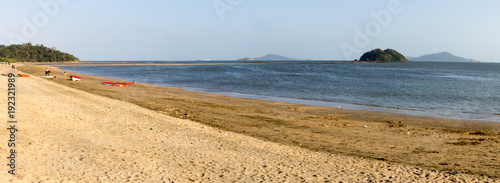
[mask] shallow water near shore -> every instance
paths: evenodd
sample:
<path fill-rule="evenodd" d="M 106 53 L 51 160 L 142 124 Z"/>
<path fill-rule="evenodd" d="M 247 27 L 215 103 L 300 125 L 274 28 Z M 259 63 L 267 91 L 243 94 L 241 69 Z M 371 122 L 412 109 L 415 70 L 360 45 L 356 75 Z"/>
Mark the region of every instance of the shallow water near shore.
<path fill-rule="evenodd" d="M 61 69 L 86 74 L 107 77 L 117 79 L 186 89 L 196 91 L 215 93 L 238 97 L 253 98 L 331 107 L 340 107 L 345 109 L 366 110 L 424 116 L 430 116 L 457 119 L 500 122 L 500 64 L 488 63 L 447 63 L 409 62 L 411 63 L 361 64 L 302 64 L 291 63 L 285 64 L 234 64 L 228 63 L 224 65 L 142 65 L 131 67 L 112 67 L 89 66 L 61 67 Z"/>

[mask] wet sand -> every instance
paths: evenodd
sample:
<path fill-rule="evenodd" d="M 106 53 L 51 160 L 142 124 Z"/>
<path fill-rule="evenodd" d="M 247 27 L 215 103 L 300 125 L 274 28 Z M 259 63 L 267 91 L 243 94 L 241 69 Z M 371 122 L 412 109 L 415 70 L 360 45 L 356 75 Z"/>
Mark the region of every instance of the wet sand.
<path fill-rule="evenodd" d="M 70 81 L 62 79 L 62 71 L 54 67 L 50 67 L 57 80 L 34 78 L 23 78 L 18 82 L 26 81 L 29 93 L 18 96 L 30 100 L 26 105 L 33 107 L 26 111 L 38 113 L 25 118 L 25 140 L 29 141 L 24 159 L 32 151 L 44 150 L 67 158 L 51 158 L 41 154 L 30 155 L 35 165 L 45 167 L 69 165 L 97 168 L 96 172 L 83 174 L 75 169 L 54 174 L 47 170 L 43 173 L 25 172 L 34 176 L 63 177 L 77 176 L 83 180 L 90 180 L 107 172 L 132 176 L 128 178 L 119 177 L 111 180 L 132 180 L 134 176 L 153 178 L 160 175 L 184 182 L 190 178 L 207 181 L 285 181 L 307 180 L 312 181 L 336 180 L 353 181 L 380 180 L 406 181 L 413 180 L 486 180 L 486 176 L 497 179 L 500 174 L 500 123 L 494 123 L 419 117 L 361 111 L 352 111 L 334 108 L 320 107 L 230 97 L 137 83 L 131 86 L 119 87 L 100 85 L 104 81 L 116 81 L 104 78 L 71 73 L 82 77 L 82 81 Z M 47 66 L 31 65 L 18 69 L 34 75 L 43 75 Z M 149 176 L 135 172 L 126 165 L 132 164 L 145 172 L 149 172 Z M 69 109 L 87 108 L 81 114 L 76 110 Z M 171 159 L 158 159 L 158 153 Z M 89 157 L 108 162 L 103 164 Z M 39 104 L 49 105 L 47 109 L 40 107 Z M 72 159 L 76 154 L 84 158 Z M 196 154 L 186 155 L 182 152 L 190 152 Z M 166 160 L 178 163 L 170 165 Z M 51 133 L 61 130 L 65 133 Z M 212 136 L 205 136 L 209 130 Z M 128 157 L 112 159 L 117 156 Z"/>

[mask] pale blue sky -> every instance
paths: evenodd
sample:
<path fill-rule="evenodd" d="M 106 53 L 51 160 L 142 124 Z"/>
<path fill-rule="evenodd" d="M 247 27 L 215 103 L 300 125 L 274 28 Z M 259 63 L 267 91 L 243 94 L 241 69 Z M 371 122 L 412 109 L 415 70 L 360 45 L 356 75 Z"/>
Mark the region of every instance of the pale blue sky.
<path fill-rule="evenodd" d="M 41 44 L 71 53 L 83 60 L 185 60 L 208 59 L 236 59 L 242 57 L 257 57 L 272 53 L 300 59 L 347 60 L 359 58 L 363 52 L 376 48 L 393 48 L 408 56 L 419 56 L 426 54 L 447 51 L 459 56 L 484 61 L 500 62 L 500 10 L 500 0 L 441 0 L 437 1 L 425 0 L 313 0 L 309 1 L 299 0 L 158 0 L 141 1 L 125 0 L 86 1 L 66 0 L 24 0 L 14 1 L 0 0 L 0 44 L 9 44 L 29 41 L 34 44 Z M 373 13 L 379 14 L 378 18 Z"/>

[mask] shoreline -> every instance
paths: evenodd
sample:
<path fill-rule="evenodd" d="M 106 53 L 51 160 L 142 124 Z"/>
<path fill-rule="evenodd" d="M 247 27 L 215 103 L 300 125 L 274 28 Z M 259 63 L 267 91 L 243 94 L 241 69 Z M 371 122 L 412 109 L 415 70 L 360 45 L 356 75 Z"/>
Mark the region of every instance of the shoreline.
<path fill-rule="evenodd" d="M 192 92 L 180 89 L 137 83 L 132 86 L 122 87 L 101 86 L 99 82 L 113 80 L 100 77 L 68 72 L 68 76 L 73 75 L 82 75 L 82 81 L 74 82 L 62 80 L 62 71 L 49 65 L 53 75 L 59 78 L 54 82 L 91 93 L 128 102 L 165 114 L 179 118 L 188 119 L 222 129 L 282 144 L 301 147 L 316 151 L 360 157 L 390 162 L 407 164 L 435 170 L 450 170 L 477 175 L 485 175 L 494 177 L 500 175 L 500 166 L 497 155 L 500 150 L 500 124 L 496 123 L 409 116 L 396 114 L 389 114 L 366 111 L 356 111 L 314 106 L 230 97 L 212 94 Z M 48 66 L 38 65 L 29 65 L 17 68 L 23 71 L 35 75 L 43 75 L 43 71 Z"/>
<path fill-rule="evenodd" d="M 462 112 L 461 115 L 475 116 L 482 119 L 471 119 L 464 117 L 454 117 L 438 115 L 440 114 L 435 111 L 432 111 L 420 109 L 416 109 L 396 107 L 385 106 L 375 105 L 369 105 L 355 104 L 334 102 L 330 101 L 314 100 L 294 98 L 290 98 L 269 96 L 264 96 L 251 94 L 247 94 L 228 92 L 207 92 L 199 90 L 192 89 L 180 88 L 191 92 L 208 93 L 227 96 L 237 98 L 242 98 L 258 100 L 270 101 L 300 105 L 304 105 L 320 107 L 337 108 L 344 110 L 374 112 L 379 113 L 404 115 L 416 117 L 427 117 L 441 119 L 457 120 L 474 121 L 483 122 L 500 123 L 500 114 L 484 114 L 466 113 Z"/>
<path fill-rule="evenodd" d="M 339 108 L 350 110 L 366 111 L 370 111 L 386 113 L 408 115 L 418 117 L 431 117 L 447 119 L 475 121 L 494 122 L 500 122 L 500 114 L 494 113 L 467 112 L 459 111 L 446 111 L 435 109 L 422 109 L 387 106 L 350 103 L 345 103 L 332 101 L 308 99 L 268 96 L 264 96 L 251 94 L 228 92 L 218 92 L 206 91 L 203 89 L 191 88 L 187 88 L 180 86 L 171 86 L 151 83 L 151 84 L 160 86 L 184 89 L 188 91 L 206 93 L 210 93 L 229 96 L 237 98 L 243 98 L 281 102 L 315 106 Z M 194 66 L 220 65 L 265 64 L 320 64 L 357 64 L 370 63 L 368 62 L 338 61 L 308 62 L 299 61 L 265 62 L 234 62 L 236 61 L 218 62 L 214 61 L 212 62 L 186 61 L 188 62 L 173 63 L 157 62 L 159 63 L 136 62 L 93 62 L 79 63 L 76 65 L 73 63 L 54 63 L 50 66 L 59 67 L 65 67 L 65 70 L 70 71 L 71 66 L 84 66 L 107 67 L 132 67 L 157 65 L 164 66 L 183 66 L 187 65 Z M 127 78 L 131 81 L 135 79 L 132 78 Z"/>

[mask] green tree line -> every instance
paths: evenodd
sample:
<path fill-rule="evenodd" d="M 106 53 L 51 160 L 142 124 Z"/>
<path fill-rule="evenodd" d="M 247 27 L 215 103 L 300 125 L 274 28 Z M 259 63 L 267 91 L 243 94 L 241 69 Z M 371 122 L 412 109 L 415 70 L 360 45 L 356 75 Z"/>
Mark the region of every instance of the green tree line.
<path fill-rule="evenodd" d="M 10 59 L 6 58 L 0 57 L 0 62 L 6 62 L 11 63 L 12 61 Z"/>
<path fill-rule="evenodd" d="M 30 62 L 53 62 L 74 61 L 78 61 L 78 58 L 70 54 L 62 52 L 53 48 L 49 48 L 42 45 L 33 45 L 30 43 L 26 43 L 24 44 L 15 44 L 7 46 L 3 45 L 0 45 L 0 60 L 10 61 L 15 60 L 13 61 Z"/>

